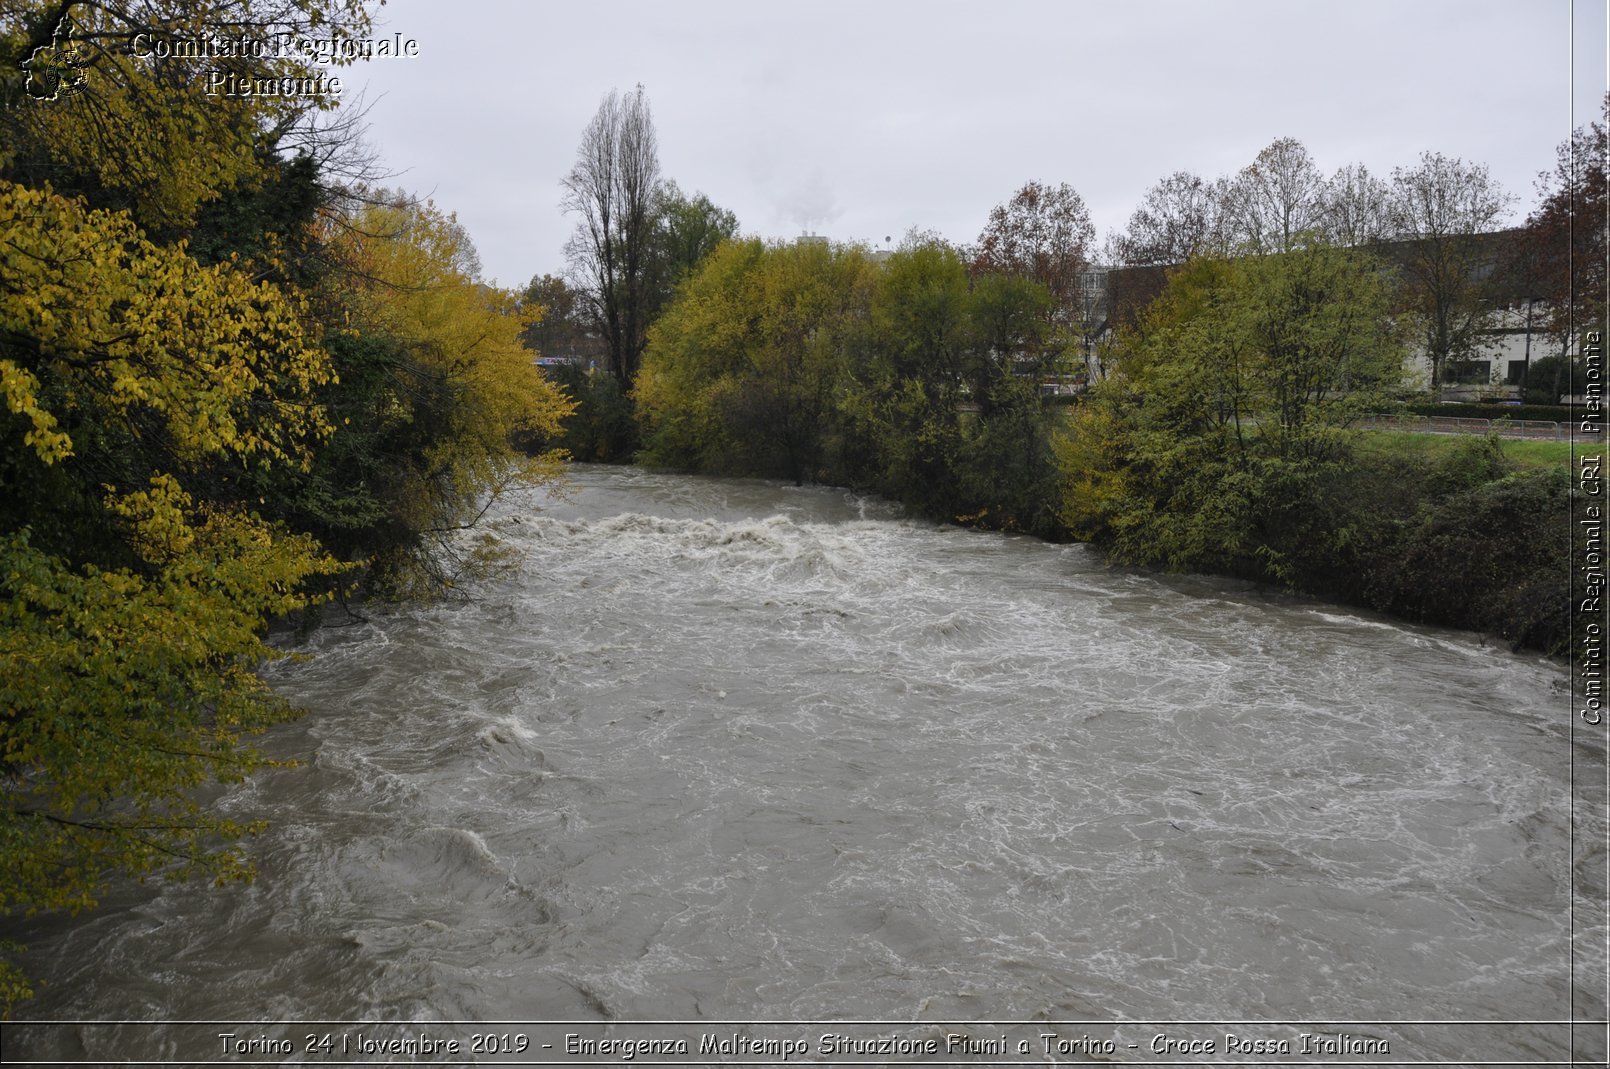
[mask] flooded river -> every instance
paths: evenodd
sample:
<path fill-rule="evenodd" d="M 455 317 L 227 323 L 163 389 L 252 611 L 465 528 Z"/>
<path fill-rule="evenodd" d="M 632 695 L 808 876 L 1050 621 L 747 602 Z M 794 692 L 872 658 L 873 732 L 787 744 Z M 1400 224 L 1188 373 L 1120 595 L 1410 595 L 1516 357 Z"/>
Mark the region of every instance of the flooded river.
<path fill-rule="evenodd" d="M 230 815 L 273 822 L 252 847 L 261 875 L 249 887 L 120 887 L 98 913 L 21 932 L 48 987 L 18 1017 L 109 1023 L 6 1028 L 7 1059 L 213 1059 L 226 1063 L 556 1060 L 622 1062 L 620 1043 L 692 1037 L 692 1055 L 639 1047 L 636 1063 L 808 1061 L 1163 1062 L 1246 1054 L 1253 1039 L 1307 1061 L 1558 1061 L 1570 1056 L 1572 1018 L 1603 1017 L 1602 745 L 1574 736 L 1566 668 L 1452 632 L 1421 629 L 1219 581 L 1162 579 L 1107 569 L 1089 549 L 935 526 L 839 491 L 579 467 L 568 499 L 532 492 L 500 505 L 499 533 L 526 553 L 518 572 L 479 588 L 475 602 L 388 611 L 316 634 L 270 676 L 311 714 L 270 737 L 270 752 L 303 760 L 222 795 Z M 1602 1028 L 1577 1033 L 1577 1056 L 1603 1056 Z"/>

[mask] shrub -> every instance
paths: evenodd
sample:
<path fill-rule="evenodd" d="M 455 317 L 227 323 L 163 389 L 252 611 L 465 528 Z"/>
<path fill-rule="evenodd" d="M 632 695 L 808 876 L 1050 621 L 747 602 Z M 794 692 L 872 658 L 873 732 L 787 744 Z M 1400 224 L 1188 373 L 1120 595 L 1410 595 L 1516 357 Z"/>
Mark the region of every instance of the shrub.
<path fill-rule="evenodd" d="M 1562 520 L 1569 512 L 1570 476 L 1561 469 L 1541 469 L 1512 475 L 1458 492 L 1422 512 L 1420 520 L 1405 531 L 1400 550 L 1377 559 L 1371 573 L 1369 596 L 1375 605 L 1417 621 L 1476 629 L 1499 636 L 1516 647 L 1526 646 L 1562 654 L 1570 639 L 1570 526 Z"/>

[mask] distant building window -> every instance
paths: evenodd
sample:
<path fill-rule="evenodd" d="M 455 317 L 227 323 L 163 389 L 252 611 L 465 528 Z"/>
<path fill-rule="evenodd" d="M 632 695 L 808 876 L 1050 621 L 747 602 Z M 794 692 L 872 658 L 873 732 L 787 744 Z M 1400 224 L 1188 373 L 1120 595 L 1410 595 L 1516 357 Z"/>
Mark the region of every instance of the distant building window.
<path fill-rule="evenodd" d="M 1443 381 L 1448 384 L 1483 385 L 1490 383 L 1491 361 L 1466 360 L 1449 362 L 1444 369 Z"/>
<path fill-rule="evenodd" d="M 1507 366 L 1505 384 L 1515 386 L 1521 385 L 1527 365 L 1526 360 L 1509 360 Z"/>

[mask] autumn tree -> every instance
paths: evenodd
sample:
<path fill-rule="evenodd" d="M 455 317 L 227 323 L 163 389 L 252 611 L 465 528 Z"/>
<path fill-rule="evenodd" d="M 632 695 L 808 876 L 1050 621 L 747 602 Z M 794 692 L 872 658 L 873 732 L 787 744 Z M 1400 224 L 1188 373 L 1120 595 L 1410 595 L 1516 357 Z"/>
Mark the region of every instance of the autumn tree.
<path fill-rule="evenodd" d="M 142 483 L 154 471 L 197 470 L 199 458 L 224 453 L 263 464 L 298 466 L 308 463 L 314 439 L 330 430 L 321 409 L 309 403 L 315 390 L 334 376 L 327 357 L 305 333 L 305 310 L 297 301 L 225 263 L 206 269 L 178 249 L 150 244 L 125 213 L 89 212 L 52 193 L 0 182 L 0 231 L 6 235 L 5 283 L 0 283 L 0 380 L 21 448 L 10 452 L 1 522 L 15 529 L 79 506 L 80 495 L 108 483 L 125 487 Z M 52 534 L 70 542 L 83 529 L 78 519 L 68 519 Z M 53 474 L 71 471 L 81 491 L 68 494 Z"/>
<path fill-rule="evenodd" d="M 602 358 L 603 352 L 583 315 L 581 296 L 561 277 L 549 274 L 532 277 L 520 295 L 522 306 L 541 313 L 523 330 L 522 342 L 542 357 L 558 357 L 583 359 Z"/>
<path fill-rule="evenodd" d="M 58 192 L 83 195 L 102 208 L 127 209 L 158 240 L 185 235 L 202 206 L 234 190 L 251 190 L 261 181 L 266 157 L 321 143 L 314 119 L 335 104 L 335 96 L 300 94 L 206 95 L 204 81 L 214 69 L 240 79 L 313 79 L 325 72 L 300 50 L 263 49 L 263 54 L 222 57 L 201 64 L 190 58 L 136 54 L 137 39 L 193 39 L 206 33 L 258 39 L 267 28 L 294 36 L 366 36 L 371 22 L 363 0 L 184 0 L 159 7 L 133 2 L 39 2 L 0 10 L 0 177 L 35 187 L 48 181 Z M 23 65 L 59 44 L 69 53 L 61 59 L 71 76 L 68 88 L 50 100 L 34 99 Z"/>
<path fill-rule="evenodd" d="M 1020 274 L 1045 286 L 1051 293 L 1059 322 L 1072 325 L 1079 313 L 1081 283 L 1095 231 L 1082 197 L 1066 182 L 1054 187 L 1031 181 L 1018 190 L 1008 202 L 994 207 L 978 239 L 972 267 L 976 273 Z"/>
<path fill-rule="evenodd" d="M 1540 177 L 1541 202 L 1527 220 L 1523 250 L 1535 267 L 1529 280 L 1536 294 L 1546 300 L 1549 331 L 1568 346 L 1575 331 L 1604 322 L 1607 305 L 1606 272 L 1607 221 L 1610 217 L 1610 180 L 1610 95 L 1606 97 L 1602 117 L 1578 129 L 1558 147 L 1555 167 Z"/>
<path fill-rule="evenodd" d="M 1402 276 L 1406 303 L 1417 321 L 1421 346 L 1431 364 L 1431 386 L 1436 387 L 1448 362 L 1472 358 L 1480 349 L 1486 312 L 1484 274 L 1492 268 L 1493 250 L 1484 238 L 1504 216 L 1512 199 L 1490 175 L 1487 167 L 1427 151 L 1414 167 L 1393 170 L 1390 218 L 1394 237 L 1399 241 L 1395 258 Z"/>
<path fill-rule="evenodd" d="M 725 242 L 690 279 L 655 326 L 635 393 L 649 463 L 711 471 L 745 471 L 802 481 L 818 477 L 834 421 L 832 407 L 844 372 L 847 338 L 863 320 L 875 270 L 860 250 L 813 243 L 768 246 L 757 240 Z"/>
<path fill-rule="evenodd" d="M 394 194 L 376 199 L 335 230 L 329 254 L 344 267 L 324 285 L 325 316 L 343 325 L 328 332 L 325 341 L 341 379 L 320 397 L 340 429 L 304 477 L 282 472 L 262 490 L 289 504 L 288 518 L 348 558 L 365 561 L 373 585 L 396 594 L 438 591 L 489 563 L 494 544 L 466 547 L 460 535 L 496 494 L 512 486 L 552 478 L 558 458 L 549 452 L 519 457 L 510 445 L 516 437 L 555 438 L 570 404 L 536 366 L 521 339 L 542 309 L 478 282 L 478 256 L 457 218 L 429 203 Z"/>
<path fill-rule="evenodd" d="M 1218 251 L 1221 245 L 1221 188 L 1189 172 L 1179 171 L 1165 177 L 1147 191 L 1140 204 L 1130 216 L 1126 229 L 1115 241 L 1115 263 L 1136 266 L 1178 265 L 1196 256 Z"/>
<path fill-rule="evenodd" d="M 249 736 L 293 714 L 254 674 L 274 652 L 261 639 L 269 619 L 305 612 L 355 575 L 353 568 L 446 577 L 455 556 L 484 560 L 483 547 L 460 537 L 492 489 L 515 474 L 552 471 L 553 458 L 513 458 L 508 438 L 523 427 L 554 428 L 566 402 L 532 369 L 514 299 L 479 284 L 473 248 L 451 215 L 379 195 L 361 213 L 343 214 L 327 195 L 340 148 L 308 131 L 320 101 L 279 95 L 205 97 L 191 63 L 133 54 L 134 35 L 305 33 L 361 36 L 368 24 L 363 5 L 339 0 L 179 3 L 160 13 L 145 3 L 13 4 L 0 13 L 0 50 L 53 63 L 72 91 L 40 100 L 9 61 L 0 74 L 0 555 L 0 915 L 90 905 L 115 875 L 200 872 L 224 880 L 251 871 L 234 841 L 245 829 L 207 811 L 194 788 L 238 779 L 264 763 Z M 313 77 L 312 61 L 294 51 L 223 64 L 244 77 Z M 0 966 L 0 1004 L 26 993 L 20 972 Z"/>
<path fill-rule="evenodd" d="M 252 673 L 257 662 L 275 655 L 260 638 L 264 619 L 310 605 L 309 582 L 338 568 L 312 541 L 263 516 L 219 484 L 271 470 L 304 470 L 333 429 L 316 393 L 333 381 L 333 365 L 310 336 L 302 303 L 228 263 L 202 267 L 181 248 L 150 243 L 125 212 L 95 211 L 53 193 L 0 181 L 0 387 L 6 402 L 0 441 L 0 914 L 90 905 L 113 873 L 145 874 L 173 867 L 226 879 L 249 871 L 230 839 L 244 830 L 200 808 L 191 790 L 205 782 L 234 780 L 264 763 L 244 739 L 291 712 Z M 19 971 L 0 967 L 0 1003 L 27 994 Z"/>
<path fill-rule="evenodd" d="M 6 402 L 0 435 L 0 914 L 90 905 L 113 875 L 177 871 L 232 878 L 250 870 L 232 839 L 244 830 L 199 806 L 193 788 L 238 778 L 263 763 L 248 736 L 292 713 L 253 674 L 273 652 L 260 639 L 265 619 L 311 606 L 340 569 L 311 538 L 291 530 L 244 486 L 270 472 L 307 471 L 335 431 L 319 398 L 336 374 L 305 299 L 275 283 L 281 236 L 312 224 L 317 165 L 277 151 L 304 141 L 319 100 L 204 96 L 196 63 L 133 54 L 138 33 L 165 39 L 234 30 L 363 35 L 369 22 L 363 5 L 339 0 L 181 3 L 19 3 L 0 9 L 0 388 Z M 313 75 L 303 57 L 242 57 L 230 67 L 247 78 Z M 26 993 L 20 972 L 0 967 L 0 1003 Z M 32 81 L 43 63 L 53 66 L 54 82 Z"/>
<path fill-rule="evenodd" d="M 1227 183 L 1220 202 L 1225 234 L 1232 248 L 1251 255 L 1290 251 L 1323 226 L 1325 211 L 1325 182 L 1303 144 L 1293 137 L 1278 138 L 1259 153 L 1255 160 Z"/>
<path fill-rule="evenodd" d="M 584 132 L 575 164 L 564 180 L 563 209 L 580 217 L 576 229 L 565 250 L 577 288 L 606 343 L 610 371 L 624 391 L 634 381 L 646 341 L 655 295 L 653 268 L 657 220 L 655 209 L 660 175 L 656 136 L 645 92 L 641 84 L 623 97 L 614 90 L 606 97 Z"/>

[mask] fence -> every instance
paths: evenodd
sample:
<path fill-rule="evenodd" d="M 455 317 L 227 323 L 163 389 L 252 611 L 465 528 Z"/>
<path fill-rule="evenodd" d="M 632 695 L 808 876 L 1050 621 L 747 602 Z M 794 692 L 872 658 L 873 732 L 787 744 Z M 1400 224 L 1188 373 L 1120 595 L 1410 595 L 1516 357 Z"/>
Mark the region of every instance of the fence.
<path fill-rule="evenodd" d="M 1370 429 L 1397 430 L 1420 433 L 1464 434 L 1495 434 L 1504 437 L 1556 440 L 1567 440 L 1570 436 L 1571 424 L 1547 421 L 1498 419 L 1391 414 L 1371 414 L 1362 419 L 1361 426 Z"/>

